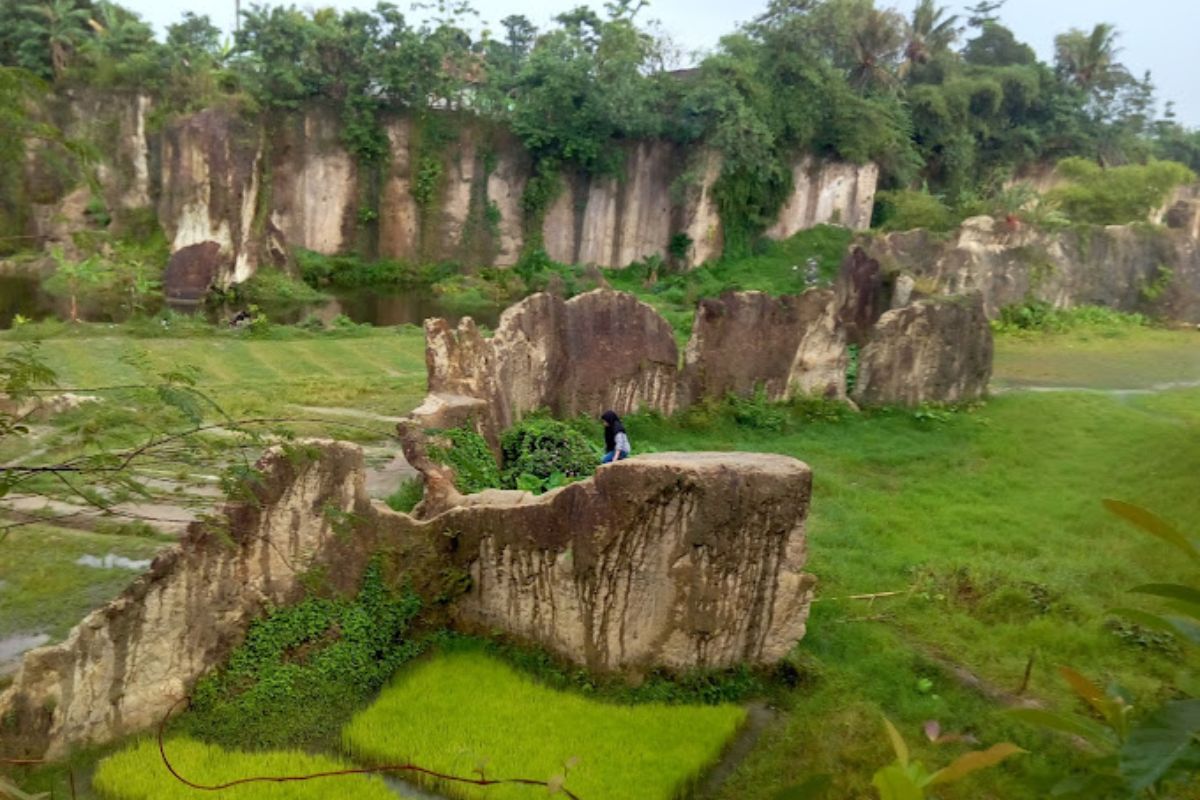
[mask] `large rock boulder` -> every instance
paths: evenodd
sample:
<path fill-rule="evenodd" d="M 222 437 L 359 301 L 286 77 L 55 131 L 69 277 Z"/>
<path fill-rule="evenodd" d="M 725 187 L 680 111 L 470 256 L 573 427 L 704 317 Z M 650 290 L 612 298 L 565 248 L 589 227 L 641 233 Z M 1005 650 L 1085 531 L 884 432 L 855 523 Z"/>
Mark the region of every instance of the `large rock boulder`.
<path fill-rule="evenodd" d="M 456 533 L 455 556 L 472 575 L 472 587 L 456 606 L 461 627 L 483 631 L 502 630 L 547 647 L 572 660 L 597 670 L 717 667 L 778 661 L 803 636 L 814 580 L 802 572 L 806 555 L 804 525 L 811 492 L 811 472 L 804 463 L 782 456 L 739 453 L 664 453 L 637 457 L 600 469 L 593 478 L 533 499 L 513 497 L 511 507 L 453 509 L 429 524 Z"/>
<path fill-rule="evenodd" d="M 835 287 L 839 321 L 850 344 L 861 346 L 865 343 L 872 327 L 889 307 L 890 297 L 886 277 L 879 261 L 871 257 L 860 247 L 854 247 L 844 260 L 840 268 Z"/>
<path fill-rule="evenodd" d="M 872 329 L 869 342 L 860 355 L 854 399 L 862 405 L 875 406 L 897 405 L 914 407 L 926 403 L 959 403 L 980 399 L 985 395 L 992 371 L 993 338 L 980 295 L 973 295 L 922 300 L 884 314 Z"/>
<path fill-rule="evenodd" d="M 0 696 L 0 757 L 60 757 L 77 745 L 101 744 L 157 725 L 204 673 L 222 664 L 258 616 L 304 595 L 304 574 L 321 573 L 335 592 L 353 592 L 371 558 L 381 557 L 426 597 L 456 597 L 442 576 L 468 573 L 474 580 L 448 618 L 465 629 L 506 633 L 553 650 L 576 663 L 598 670 L 686 669 L 772 662 L 782 657 L 804 633 L 814 579 L 803 573 L 811 472 L 803 463 L 781 456 L 742 454 L 663 454 L 624 461 L 605 468 L 592 478 L 537 497 L 521 491 L 450 497 L 450 508 L 423 522 L 367 498 L 361 449 L 341 443 L 308 443 L 305 448 L 266 456 L 252 501 L 230 503 L 216 521 L 193 525 L 182 544 L 163 555 L 117 599 L 87 617 L 63 642 L 27 653 L 11 685 Z M 445 605 L 430 605 L 437 625 Z"/>
<path fill-rule="evenodd" d="M 838 322 L 832 290 L 812 290 L 801 295 L 775 297 L 762 292 L 729 292 L 717 299 L 700 301 L 686 352 L 681 396 L 689 402 L 735 394 L 747 396 L 761 386 L 770 400 L 782 401 L 795 392 L 844 398 L 847 357 L 846 341 Z"/>
<path fill-rule="evenodd" d="M 464 319 L 455 329 L 441 319 L 426 320 L 426 358 L 430 393 L 473 397 L 485 401 L 486 418 L 479 420 L 479 427 L 492 438 L 530 412 L 545 407 L 557 415 L 598 414 L 609 408 L 623 414 L 646 408 L 668 413 L 675 409 L 678 371 L 678 351 L 670 325 L 652 308 L 629 294 L 597 289 L 566 301 L 551 294 L 537 293 L 505 311 L 492 338 L 485 340 L 472 320 Z"/>

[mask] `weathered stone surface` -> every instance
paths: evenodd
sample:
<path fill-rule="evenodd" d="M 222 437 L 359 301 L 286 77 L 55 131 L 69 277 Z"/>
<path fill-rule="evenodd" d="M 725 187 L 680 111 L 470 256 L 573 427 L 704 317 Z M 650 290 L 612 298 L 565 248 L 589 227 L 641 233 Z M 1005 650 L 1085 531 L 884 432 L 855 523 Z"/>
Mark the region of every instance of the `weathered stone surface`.
<path fill-rule="evenodd" d="M 169 298 L 195 300 L 211 285 L 223 287 L 248 278 L 258 267 L 261 255 L 254 236 L 254 218 L 258 194 L 258 169 L 262 148 L 256 128 L 229 110 L 209 110 L 175 120 L 163 134 L 162 187 L 157 214 L 171 244 L 172 257 L 163 283 Z"/>
<path fill-rule="evenodd" d="M 770 400 L 783 400 L 796 392 L 843 398 L 847 357 L 845 340 L 837 323 L 832 290 L 812 290 L 801 295 L 776 297 L 760 292 L 729 292 L 717 299 L 700 301 L 686 352 L 682 396 L 690 403 L 705 398 L 721 398 L 731 393 L 746 396 L 762 386 Z"/>
<path fill-rule="evenodd" d="M 446 597 L 440 576 L 455 566 L 475 579 L 450 616 L 462 629 L 505 632 L 555 650 L 567 658 L 597 670 L 715 667 L 777 661 L 804 633 L 813 580 L 803 572 L 811 473 L 803 463 L 780 456 L 727 453 L 647 455 L 604 468 L 595 477 L 538 497 L 521 492 L 495 492 L 459 499 L 447 511 L 422 522 L 367 500 L 360 448 L 323 442 L 303 461 L 276 452 L 264 458 L 257 503 L 229 504 L 223 526 L 193 525 L 182 545 L 164 554 L 116 600 L 90 615 L 61 643 L 27 653 L 11 685 L 0 696 L 0 757 L 62 757 L 72 746 L 104 743 L 155 726 L 204 673 L 222 663 L 265 609 L 299 599 L 303 571 L 321 565 L 336 591 L 353 591 L 371 557 L 382 553 L 426 595 Z M 352 530 L 335 529 L 331 507 L 356 521 Z"/>
<path fill-rule="evenodd" d="M 861 346 L 866 342 L 871 329 L 890 305 L 883 269 L 878 261 L 872 258 L 860 247 L 854 247 L 841 265 L 835 286 L 838 315 L 849 343 Z"/>
<path fill-rule="evenodd" d="M 512 506 L 452 509 L 430 524 L 458 532 L 457 547 L 473 579 L 471 589 L 456 606 L 460 626 L 486 631 L 498 628 L 546 646 L 594 669 L 649 669 L 656 665 L 682 669 L 778 661 L 803 634 L 814 580 L 802 572 L 806 555 L 803 525 L 810 496 L 811 474 L 805 464 L 786 457 L 743 453 L 667 453 L 636 457 L 599 470 L 595 477 L 537 498 L 504 497 Z"/>
<path fill-rule="evenodd" d="M 205 241 L 183 247 L 172 253 L 163 277 L 163 290 L 168 301 L 183 303 L 199 303 L 211 288 L 219 284 L 222 275 L 227 275 L 232 271 L 233 261 L 232 256 L 224 250 L 219 242 Z"/>
<path fill-rule="evenodd" d="M 644 407 L 669 413 L 675 408 L 678 354 L 671 326 L 653 309 L 630 294 L 597 289 L 566 301 L 553 295 L 539 292 L 505 311 L 492 338 L 484 339 L 473 322 L 466 318 L 454 330 L 443 320 L 426 320 L 426 355 L 430 393 L 475 397 L 486 401 L 487 418 L 479 422 L 491 438 L 532 411 L 545 407 L 557 415 L 598 414 L 610 408 L 623 415 Z"/>
<path fill-rule="evenodd" d="M 350 512 L 364 493 L 361 450 L 347 445 L 327 444 L 316 462 L 299 468 L 278 453 L 262 462 L 265 478 L 258 495 L 262 505 L 232 504 L 226 509 L 227 535 L 194 523 L 181 545 L 156 558 L 149 572 L 138 579 L 115 600 L 86 617 L 62 643 L 27 653 L 11 686 L 0 697 L 0 755 L 60 757 L 71 745 L 103 742 L 153 726 L 176 701 L 185 696 L 197 678 L 222 661 L 242 639 L 248 624 L 268 606 L 295 602 L 302 594 L 298 573 L 326 558 L 339 565 L 339 574 L 352 584 L 357 581 L 353 562 L 333 553 L 344 549 L 323 510 L 330 506 Z"/>
<path fill-rule="evenodd" d="M 854 398 L 859 404 L 874 406 L 898 405 L 917 406 L 926 403 L 958 403 L 980 399 L 985 395 L 992 370 L 993 338 L 980 296 L 976 294 L 965 297 L 926 299 L 885 313 L 872 330 L 869 342 L 860 354 Z"/>
<path fill-rule="evenodd" d="M 907 272 L 945 295 L 981 291 L 987 315 L 994 318 L 1002 307 L 1034 299 L 1058 306 L 1099 305 L 1125 311 L 1146 312 L 1181 321 L 1200 322 L 1200 241 L 1194 235 L 1185 209 L 1166 213 L 1172 228 L 1158 231 L 1141 225 L 1045 232 L 1026 225 L 1015 229 L 987 217 L 970 218 L 948 240 L 919 230 L 866 239 L 860 244 L 869 256 L 879 261 L 886 273 Z"/>
<path fill-rule="evenodd" d="M 311 110 L 293 118 L 280 128 L 271 145 L 270 217 L 290 245 L 328 254 L 336 254 L 352 248 L 359 204 L 358 170 L 355 161 L 343 144 L 341 119 L 330 110 Z"/>
<path fill-rule="evenodd" d="M 793 166 L 793 192 L 780 212 L 778 221 L 765 232 L 770 238 L 779 239 L 787 238 L 802 230 L 824 223 L 840 224 L 853 230 L 866 230 L 870 225 L 879 173 L 877 165 L 870 163 L 863 165 L 833 162 L 823 163 L 811 158 L 804 158 Z"/>

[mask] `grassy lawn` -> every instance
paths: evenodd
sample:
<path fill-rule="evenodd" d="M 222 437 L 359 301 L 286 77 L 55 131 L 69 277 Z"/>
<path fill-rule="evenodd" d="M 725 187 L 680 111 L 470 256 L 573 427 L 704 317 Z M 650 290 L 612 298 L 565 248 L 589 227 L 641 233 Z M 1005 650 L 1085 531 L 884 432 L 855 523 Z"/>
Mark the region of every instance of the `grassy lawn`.
<path fill-rule="evenodd" d="M 746 713 L 737 706 L 614 705 L 541 686 L 501 662 L 481 653 L 462 652 L 443 655 L 405 670 L 369 709 L 356 716 L 343 732 L 345 746 L 357 759 L 372 763 L 414 762 L 437 771 L 467 776 L 483 762 L 488 777 L 546 780 L 563 773 L 565 763 L 578 759 L 567 775 L 566 786 L 585 800 L 671 800 L 717 758 L 743 721 Z M 517 800 L 545 794 L 545 790 L 519 786 L 500 786 L 484 789 L 454 784 L 437 788 L 454 797 Z"/>
<path fill-rule="evenodd" d="M 1017 388 L 1029 386 L 1066 387 L 1097 389 L 1136 389 L 1161 384 L 1200 381 L 1200 332 L 1141 328 L 1101 331 L 1087 330 L 1058 334 L 1005 335 L 997 338 L 993 388 Z"/>
<path fill-rule="evenodd" d="M 356 775 L 299 782 L 246 784 L 211 793 L 198 792 L 173 778 L 163 767 L 156 741 L 145 739 L 100 762 L 93 779 L 93 786 L 105 800 L 177 800 L 207 794 L 231 800 L 324 800 L 335 796 L 357 800 L 395 800 L 396 796 L 379 777 Z M 338 759 L 296 751 L 236 752 L 181 737 L 169 739 L 164 745 L 173 766 L 189 780 L 204 784 L 219 784 L 250 776 L 302 775 L 347 769 L 353 766 Z"/>
<path fill-rule="evenodd" d="M 1198 690 L 1192 658 L 1169 640 L 1119 621 L 1107 610 L 1134 602 L 1126 589 L 1152 581 L 1186 580 L 1191 573 L 1170 550 L 1105 513 L 1099 502 L 1109 496 L 1145 505 L 1187 531 L 1200 532 L 1200 389 L 1148 396 L 1014 394 L 998 398 L 979 410 L 930 419 L 900 412 L 851 417 L 839 422 L 809 422 L 793 416 L 783 431 L 752 431 L 715 412 L 696 412 L 672 422 L 648 417 L 626 421 L 636 448 L 775 451 L 801 458 L 813 466 L 815 485 L 809 528 L 809 567 L 821 580 L 807 637 L 796 651 L 807 682 L 791 694 L 792 711 L 725 786 L 721 798 L 771 798 L 786 777 L 815 772 L 836 773 L 834 797 L 868 796 L 870 773 L 889 759 L 879 720 L 887 714 L 915 741 L 924 720 L 938 719 L 946 730 L 971 730 L 985 744 L 1011 738 L 1035 753 L 972 779 L 967 789 L 946 789 L 944 797 L 1041 797 L 1041 778 L 1079 758 L 1062 744 L 1004 720 L 997 706 L 959 686 L 947 664 L 963 667 L 1000 691 L 1016 692 L 1031 657 L 1035 658 L 1028 693 L 1059 709 L 1074 707 L 1055 668 L 1071 664 L 1103 684 L 1118 681 L 1141 702 Z M 903 594 L 870 603 L 837 598 L 891 590 Z"/>
<path fill-rule="evenodd" d="M 39 525 L 13 529 L 1 545 L 0 579 L 0 637 L 23 633 L 44 633 L 56 640 L 61 638 L 87 613 L 116 596 L 138 574 L 127 569 L 105 569 L 76 564 L 81 556 L 89 555 L 103 558 L 110 553 L 133 560 L 149 559 L 167 544 L 162 540 L 81 532 Z"/>

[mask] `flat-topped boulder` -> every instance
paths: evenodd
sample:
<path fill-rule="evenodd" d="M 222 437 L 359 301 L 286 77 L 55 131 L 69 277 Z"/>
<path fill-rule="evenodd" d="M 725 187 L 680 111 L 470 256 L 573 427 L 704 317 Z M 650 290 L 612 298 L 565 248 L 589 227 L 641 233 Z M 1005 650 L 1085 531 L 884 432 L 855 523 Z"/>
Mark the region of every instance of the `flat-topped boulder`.
<path fill-rule="evenodd" d="M 429 523 L 454 532 L 457 557 L 472 578 L 472 587 L 456 606 L 460 628 L 504 631 L 539 644 L 596 670 L 715 667 L 778 662 L 804 634 L 814 579 L 803 572 L 806 556 L 805 524 L 811 492 L 811 471 L 804 463 L 784 456 L 741 453 L 656 453 L 602 467 L 592 478 L 515 505 L 452 509 Z"/>

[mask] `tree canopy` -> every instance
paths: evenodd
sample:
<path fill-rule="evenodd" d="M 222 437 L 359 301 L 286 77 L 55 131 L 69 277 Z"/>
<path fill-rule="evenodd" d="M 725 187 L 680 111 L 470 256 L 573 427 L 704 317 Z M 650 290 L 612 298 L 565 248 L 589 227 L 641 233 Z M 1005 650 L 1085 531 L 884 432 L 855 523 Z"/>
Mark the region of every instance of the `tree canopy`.
<path fill-rule="evenodd" d="M 1120 63 L 1119 32 L 1107 24 L 1065 31 L 1057 38 L 1054 64 L 1044 63 L 1002 23 L 1003 2 L 980 2 L 959 15 L 931 0 L 900 10 L 869 0 L 771 0 L 765 12 L 726 36 L 690 70 L 670 70 L 674 46 L 647 17 L 646 0 L 613 0 L 599 13 L 584 5 L 560 14 L 543 30 L 519 13 L 506 16 L 496 31 L 482 26 L 466 0 L 443 0 L 417 17 L 385 1 L 369 11 L 250 4 L 242 9 L 239 31 L 227 38 L 203 15 L 188 12 L 159 42 L 139 16 L 108 0 L 13 0 L 0 5 L 0 64 L 58 87 L 88 85 L 152 92 L 166 113 L 181 113 L 228 100 L 249 113 L 285 113 L 319 101 L 341 110 L 347 147 L 364 162 L 379 162 L 389 150 L 379 119 L 388 112 L 466 111 L 507 124 L 527 145 L 540 175 L 567 169 L 593 174 L 620 174 L 624 141 L 652 136 L 716 149 L 725 161 L 717 195 L 734 244 L 752 239 L 777 210 L 790 187 L 790 166 L 801 153 L 880 165 L 884 188 L 927 188 L 952 205 L 995 191 L 1024 170 L 1073 155 L 1108 167 L 1170 157 L 1195 167 L 1200 158 L 1198 136 L 1156 109 L 1153 83 Z"/>

